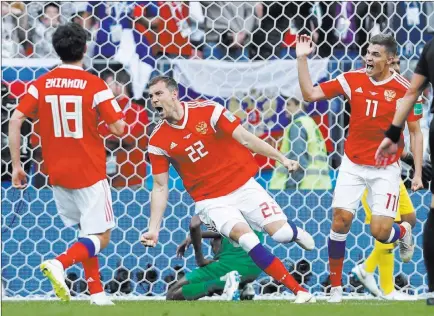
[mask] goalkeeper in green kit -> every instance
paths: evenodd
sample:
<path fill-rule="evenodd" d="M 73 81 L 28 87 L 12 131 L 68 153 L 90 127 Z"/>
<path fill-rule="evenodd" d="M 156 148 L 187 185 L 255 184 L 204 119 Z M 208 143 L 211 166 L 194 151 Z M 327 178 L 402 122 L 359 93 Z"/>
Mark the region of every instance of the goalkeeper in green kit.
<path fill-rule="evenodd" d="M 181 258 L 191 243 L 195 251 L 195 256 L 198 268 L 187 274 L 181 279 L 176 282 L 168 291 L 166 298 L 168 300 L 196 300 L 202 297 L 218 292 L 223 291 L 223 297 L 229 300 L 239 300 L 240 298 L 250 298 L 254 296 L 254 290 L 250 284 L 260 275 L 262 271 L 242 248 L 233 246 L 228 239 L 223 237 L 218 233 L 211 231 L 202 231 L 200 227 L 201 223 L 200 217 L 196 215 L 192 217 L 190 225 L 190 235 L 177 247 L 177 256 Z M 212 238 L 212 248 L 215 255 L 213 260 L 208 260 L 204 258 L 202 251 L 202 238 Z M 263 238 L 262 233 L 256 232 L 261 242 Z M 240 284 L 242 289 L 241 294 L 239 290 Z"/>

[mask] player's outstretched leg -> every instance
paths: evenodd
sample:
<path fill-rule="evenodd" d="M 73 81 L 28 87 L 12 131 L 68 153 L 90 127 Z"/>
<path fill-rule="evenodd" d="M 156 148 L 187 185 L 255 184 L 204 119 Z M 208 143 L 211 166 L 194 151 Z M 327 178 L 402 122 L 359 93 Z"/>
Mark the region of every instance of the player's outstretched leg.
<path fill-rule="evenodd" d="M 315 297 L 311 294 L 299 284 L 287 270 L 282 262 L 263 246 L 256 235 L 246 223 L 237 223 L 231 230 L 229 234 L 230 238 L 238 243 L 249 255 L 258 267 L 276 280 L 283 284 L 297 296 L 295 303 L 311 303 L 315 302 Z"/>
<path fill-rule="evenodd" d="M 289 243 L 294 241 L 301 247 L 306 250 L 313 250 L 315 247 L 315 243 L 313 237 L 306 231 L 301 228 L 296 226 L 292 221 L 282 220 L 278 220 L 267 224 L 263 228 L 270 236 L 274 240 L 279 243 Z"/>

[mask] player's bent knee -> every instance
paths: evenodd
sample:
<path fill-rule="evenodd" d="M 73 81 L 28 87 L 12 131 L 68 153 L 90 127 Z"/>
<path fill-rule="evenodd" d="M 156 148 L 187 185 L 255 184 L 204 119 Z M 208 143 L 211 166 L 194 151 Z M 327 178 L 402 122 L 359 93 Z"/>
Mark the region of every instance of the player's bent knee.
<path fill-rule="evenodd" d="M 288 224 L 287 220 L 279 220 L 275 221 L 265 225 L 263 228 L 263 230 L 264 230 L 271 236 L 275 234 L 277 232 L 283 227 Z"/>
<path fill-rule="evenodd" d="M 394 218 L 386 216 L 379 215 L 375 215 L 373 214 L 370 226 L 372 236 L 377 240 L 384 243 L 385 242 L 389 239 L 394 222 Z"/>
<path fill-rule="evenodd" d="M 373 227 L 372 225 L 371 228 L 371 233 L 374 238 L 378 241 L 382 243 L 386 243 L 389 238 L 391 231 L 392 227 L 381 226 L 380 225 Z"/>
<path fill-rule="evenodd" d="M 340 233 L 345 234 L 349 232 L 352 222 L 354 214 L 352 210 L 348 210 L 340 208 L 337 208 L 333 210 L 333 215 L 332 230 L 337 233 Z"/>
<path fill-rule="evenodd" d="M 294 232 L 293 230 L 287 222 L 285 225 L 284 225 L 272 235 L 271 234 L 272 239 L 279 243 L 289 243 L 293 241 L 294 237 Z"/>

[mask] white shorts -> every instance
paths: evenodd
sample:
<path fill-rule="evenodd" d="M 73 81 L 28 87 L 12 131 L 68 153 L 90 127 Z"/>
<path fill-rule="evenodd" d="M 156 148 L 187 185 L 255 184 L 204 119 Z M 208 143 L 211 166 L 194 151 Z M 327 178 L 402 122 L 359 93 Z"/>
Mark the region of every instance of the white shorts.
<path fill-rule="evenodd" d="M 225 196 L 196 202 L 196 213 L 207 227 L 214 230 L 227 237 L 234 226 L 238 223 L 246 223 L 255 230 L 260 231 L 267 224 L 280 220 L 288 220 L 280 207 L 268 193 L 252 178 L 248 182 L 235 191 Z"/>
<path fill-rule="evenodd" d="M 101 233 L 113 228 L 115 225 L 111 194 L 107 179 L 100 181 L 89 187 L 78 189 L 68 189 L 58 186 L 53 186 L 53 193 L 58 212 L 65 226 L 68 227 L 78 224 L 80 225 L 80 237 Z"/>
<path fill-rule="evenodd" d="M 368 189 L 368 199 L 373 215 L 378 215 L 396 218 L 399 200 L 401 168 L 397 162 L 384 168 L 378 168 L 374 166 L 361 165 L 353 163 L 345 154 L 340 167 L 336 185 L 334 193 L 332 207 L 346 210 L 353 213 L 358 209 L 361 198 L 366 188 Z"/>

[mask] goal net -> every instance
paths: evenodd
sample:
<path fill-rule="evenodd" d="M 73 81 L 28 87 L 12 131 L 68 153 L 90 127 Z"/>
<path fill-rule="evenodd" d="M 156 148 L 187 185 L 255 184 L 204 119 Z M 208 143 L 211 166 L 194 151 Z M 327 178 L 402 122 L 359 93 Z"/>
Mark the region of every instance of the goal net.
<path fill-rule="evenodd" d="M 2 162 L 1 215 L 2 276 L 3 294 L 9 297 L 50 296 L 51 286 L 38 269 L 40 263 L 65 251 L 77 239 L 77 230 L 64 227 L 57 213 L 51 188 L 44 173 L 36 122 L 28 122 L 23 126 L 21 158 L 29 175 L 29 187 L 22 192 L 11 187 L 10 178 L 11 167 L 7 138 L 8 119 L 29 83 L 60 63 L 51 45 L 51 37 L 57 26 L 71 21 L 83 25 L 88 32 L 88 47 L 85 59 L 85 68 L 105 79 L 113 90 L 128 96 L 124 109 L 128 115 L 128 124 L 136 124 L 135 131 L 121 140 L 104 134 L 107 150 L 107 172 L 112 188 L 113 206 L 117 223 L 109 246 L 100 254 L 101 274 L 107 292 L 135 298 L 152 296 L 156 298 L 164 296 L 171 283 L 196 267 L 192 248 L 186 252 L 186 258 L 176 258 L 176 248 L 187 235 L 190 219 L 194 213 L 194 204 L 175 171 L 170 170 L 170 195 L 158 245 L 154 248 L 144 248 L 139 241 L 141 233 L 145 231 L 149 220 L 152 183 L 150 168 L 144 158 L 148 137 L 158 119 L 147 98 L 147 82 L 159 73 L 174 76 L 179 83 L 182 101 L 200 98 L 216 100 L 241 118 L 245 127 L 278 149 L 285 137 L 284 130 L 291 123 L 287 108 L 290 99 L 301 100 L 295 57 L 295 33 L 310 34 L 317 46 L 309 61 L 309 71 L 315 84 L 333 78 L 344 71 L 363 67 L 362 59 L 370 36 L 382 32 L 394 34 L 398 42 L 402 74 L 410 78 L 424 44 L 432 37 L 434 29 L 434 4 L 429 2 L 269 2 L 262 4 L 251 2 L 139 2 L 2 2 Z M 289 218 L 312 234 L 316 243 L 316 250 L 305 252 L 295 245 L 279 245 L 267 237 L 266 244 L 291 270 L 298 279 L 313 292 L 326 293 L 329 288 L 327 241 L 332 219 L 331 202 L 351 110 L 343 98 L 301 105 L 318 126 L 326 145 L 328 172 L 321 175 L 330 178 L 331 187 L 305 191 L 299 182 L 290 187 L 270 191 Z M 426 189 L 409 194 L 416 210 L 417 222 L 414 230 L 416 249 L 412 262 L 403 264 L 396 255 L 395 262 L 396 286 L 411 293 L 423 293 L 426 289 L 426 273 L 422 256 L 422 229 L 430 202 L 429 183 L 425 183 Z M 373 245 L 362 207 L 357 211 L 347 242 L 347 249 L 342 282 L 346 293 L 362 294 L 365 290 L 351 274 L 351 269 L 371 252 Z M 73 295 L 86 294 L 87 290 L 81 266 L 74 266 L 67 270 L 67 279 Z M 284 289 L 264 274 L 253 284 L 257 294 L 282 293 Z M 267 189 L 275 167 L 274 162 L 256 156 L 260 169 L 257 179 Z M 428 107 L 432 94 L 428 89 L 424 94 L 422 126 L 425 138 L 424 157 L 427 157 L 427 131 L 431 117 Z M 408 188 L 411 179 L 412 168 L 403 163 L 403 179 Z M 213 254 L 209 242 L 204 242 L 204 251 L 210 258 Z M 429 162 L 424 162 L 424 175 L 430 175 Z"/>

